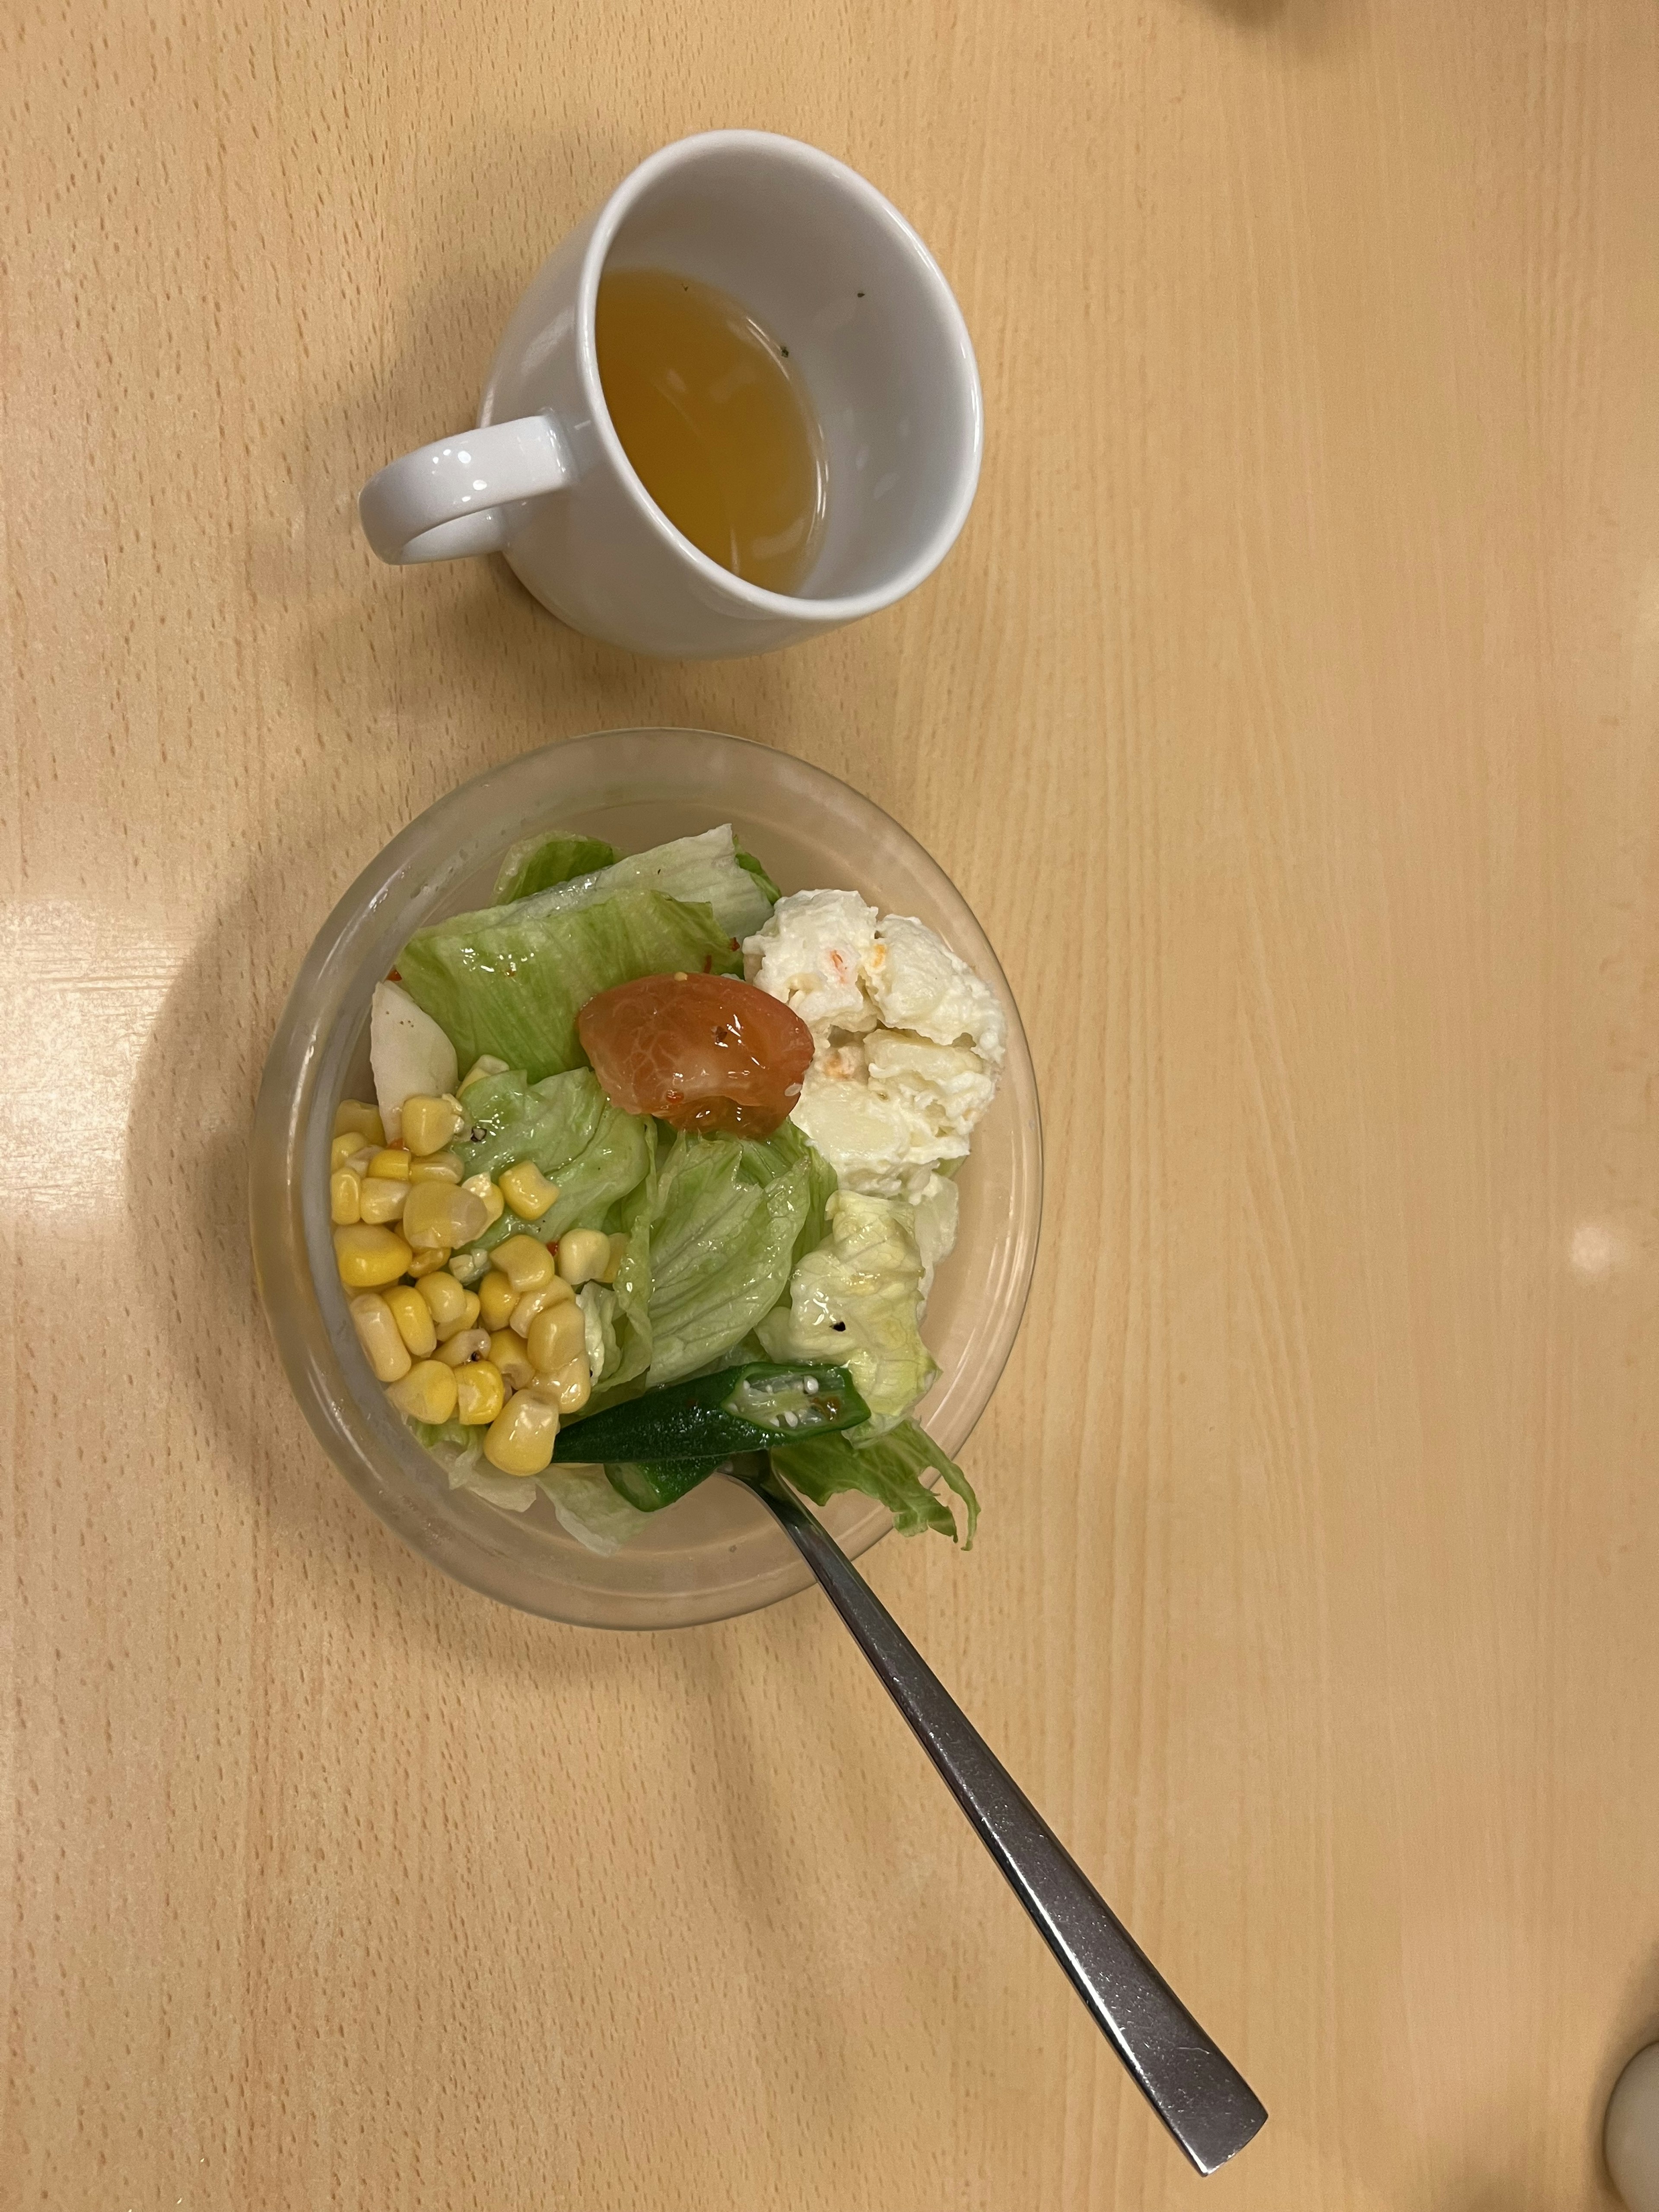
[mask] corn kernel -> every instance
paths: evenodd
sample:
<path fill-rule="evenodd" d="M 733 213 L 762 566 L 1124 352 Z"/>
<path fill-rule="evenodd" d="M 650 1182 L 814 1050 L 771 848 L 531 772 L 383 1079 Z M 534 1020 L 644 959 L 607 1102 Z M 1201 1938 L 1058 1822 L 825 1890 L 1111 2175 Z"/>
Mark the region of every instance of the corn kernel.
<path fill-rule="evenodd" d="M 528 1476 L 538 1475 L 550 1462 L 558 1431 L 559 1417 L 556 1405 L 532 1393 L 519 1393 L 511 1399 L 489 1427 L 484 1442 L 484 1455 L 490 1464 L 504 1474 Z"/>
<path fill-rule="evenodd" d="M 440 1181 L 458 1185 L 461 1180 L 461 1161 L 453 1152 L 442 1151 L 414 1161 L 410 1170 L 411 1182 Z"/>
<path fill-rule="evenodd" d="M 376 1105 L 354 1100 L 342 1100 L 337 1106 L 333 1124 L 333 1134 L 354 1133 L 369 1139 L 377 1146 L 385 1145 L 386 1134 L 381 1117 Z"/>
<path fill-rule="evenodd" d="M 486 1175 L 481 1174 L 464 1179 L 462 1187 L 483 1200 L 488 1210 L 488 1225 L 493 1225 L 501 1217 L 505 1209 L 506 1202 L 501 1188 Z"/>
<path fill-rule="evenodd" d="M 520 1218 L 533 1222 L 540 1220 L 557 1201 L 560 1194 L 559 1187 L 549 1182 L 533 1161 L 523 1159 L 501 1171 L 497 1178 L 503 1197 Z"/>
<path fill-rule="evenodd" d="M 408 1182 L 411 1163 L 410 1154 L 405 1147 L 398 1146 L 378 1149 L 372 1156 L 366 1172 L 377 1179 Z"/>
<path fill-rule="evenodd" d="M 349 1225 L 362 1219 L 361 1200 L 362 1187 L 361 1178 L 349 1169 L 342 1168 L 334 1172 L 330 1177 L 331 1220 L 336 1225 Z"/>
<path fill-rule="evenodd" d="M 385 1293 L 385 1300 L 407 1350 L 416 1358 L 429 1358 L 436 1346 L 436 1334 L 431 1310 L 416 1286 L 401 1284 Z"/>
<path fill-rule="evenodd" d="M 506 1276 L 516 1292 L 520 1295 L 542 1286 L 554 1279 L 554 1260 L 546 1245 L 526 1234 L 516 1234 L 503 1240 L 492 1253 L 492 1264 Z"/>
<path fill-rule="evenodd" d="M 574 1301 L 559 1304 L 540 1312 L 531 1322 L 526 1342 L 532 1364 L 539 1376 L 556 1372 L 585 1351 L 585 1320 L 580 1306 Z"/>
<path fill-rule="evenodd" d="M 448 1421 L 454 1413 L 457 1400 L 455 1371 L 434 1358 L 416 1364 L 404 1378 L 391 1386 L 386 1394 L 393 1405 L 406 1416 L 422 1422 L 436 1425 Z"/>
<path fill-rule="evenodd" d="M 444 1182 L 426 1182 L 412 1186 L 404 1216 L 404 1233 L 414 1249 L 453 1248 L 469 1243 L 482 1234 L 487 1222 L 485 1204 L 473 1194 Z"/>
<path fill-rule="evenodd" d="M 600 1279 L 611 1262 L 610 1239 L 599 1231 L 577 1230 L 568 1232 L 558 1241 L 557 1271 L 562 1279 L 575 1286 Z"/>
<path fill-rule="evenodd" d="M 456 1371 L 457 1399 L 456 1418 L 465 1425 L 486 1425 L 493 1423 L 503 1410 L 506 1401 L 506 1388 L 501 1373 L 489 1358 L 481 1358 Z"/>
<path fill-rule="evenodd" d="M 377 1379 L 383 1383 L 397 1382 L 410 1372 L 412 1361 L 386 1300 L 378 1292 L 369 1291 L 352 1297 L 348 1307 L 356 1334 Z"/>
<path fill-rule="evenodd" d="M 408 1182 L 371 1176 L 363 1180 L 360 1187 L 361 1218 L 374 1224 L 395 1220 L 404 1212 L 410 1188 Z"/>
<path fill-rule="evenodd" d="M 375 1289 L 397 1280 L 407 1268 L 411 1257 L 410 1248 L 401 1236 L 388 1227 L 359 1224 L 337 1226 L 332 1232 L 337 1266 L 343 1283 L 353 1289 Z"/>
<path fill-rule="evenodd" d="M 453 1275 L 442 1271 L 434 1271 L 421 1277 L 416 1285 L 432 1316 L 435 1328 L 441 1333 L 468 1325 L 465 1318 L 468 1294 Z"/>
<path fill-rule="evenodd" d="M 413 1256 L 406 1271 L 411 1278 L 417 1279 L 443 1269 L 451 1263 L 451 1254 L 447 1249 L 440 1247 L 417 1253 Z"/>
<path fill-rule="evenodd" d="M 505 1274 L 492 1267 L 482 1278 L 477 1285 L 484 1325 L 492 1330 L 501 1329 L 507 1325 L 519 1296 Z"/>
<path fill-rule="evenodd" d="M 629 1251 L 629 1239 L 625 1234 L 613 1234 L 609 1237 L 610 1255 L 607 1267 L 599 1279 L 606 1285 L 613 1285 Z"/>
<path fill-rule="evenodd" d="M 462 1289 L 463 1304 L 458 1318 L 453 1322 L 439 1321 L 434 1318 L 434 1325 L 441 1346 L 460 1331 L 469 1331 L 477 1328 L 480 1316 L 480 1303 L 476 1294 Z"/>
<path fill-rule="evenodd" d="M 475 1082 L 488 1077 L 507 1072 L 507 1063 L 492 1055 L 484 1054 L 477 1059 L 457 1087 L 462 1093 Z"/>
<path fill-rule="evenodd" d="M 529 1385 L 534 1379 L 535 1373 L 524 1343 L 511 1329 L 503 1328 L 492 1333 L 489 1339 L 489 1358 L 509 1387 L 516 1389 Z"/>
<path fill-rule="evenodd" d="M 331 1139 L 330 1154 L 331 1172 L 348 1164 L 362 1146 L 361 1133 L 347 1132 L 335 1136 Z"/>
<path fill-rule="evenodd" d="M 489 1332 L 473 1326 L 464 1328 L 440 1343 L 434 1356 L 448 1366 L 458 1368 L 472 1360 L 488 1354 L 489 1341 Z"/>
<path fill-rule="evenodd" d="M 534 1387 L 538 1392 L 553 1397 L 562 1416 L 580 1411 L 591 1397 L 592 1380 L 586 1356 L 578 1353 L 551 1374 L 538 1372 Z"/>
<path fill-rule="evenodd" d="M 475 1286 L 489 1267 L 489 1255 L 485 1251 L 473 1249 L 456 1253 L 450 1259 L 449 1267 L 457 1279 L 468 1287 Z"/>
<path fill-rule="evenodd" d="M 465 1125 L 466 1115 L 459 1101 L 449 1096 L 441 1097 L 416 1093 L 404 1099 L 399 1123 L 402 1140 L 416 1157 L 429 1156 L 444 1149 Z"/>
<path fill-rule="evenodd" d="M 517 1301 L 509 1320 L 509 1328 L 521 1337 L 527 1337 L 533 1322 L 542 1312 L 553 1306 L 574 1304 L 574 1295 L 569 1285 L 555 1277 L 550 1282 L 526 1294 Z"/>

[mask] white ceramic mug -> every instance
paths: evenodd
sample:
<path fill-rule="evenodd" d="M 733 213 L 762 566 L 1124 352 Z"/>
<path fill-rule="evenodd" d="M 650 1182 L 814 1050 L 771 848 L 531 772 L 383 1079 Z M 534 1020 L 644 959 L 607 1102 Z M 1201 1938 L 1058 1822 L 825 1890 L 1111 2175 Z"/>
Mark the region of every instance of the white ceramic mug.
<path fill-rule="evenodd" d="M 902 216 L 864 179 L 821 151 L 780 136 L 735 130 L 702 134 L 665 147 L 635 170 L 544 264 L 511 319 L 489 373 L 477 428 L 404 456 L 370 480 L 359 498 L 360 520 L 374 551 L 388 562 L 424 562 L 501 550 L 527 589 L 571 627 L 642 653 L 714 659 L 766 651 L 835 628 L 890 605 L 919 585 L 943 559 L 963 524 L 978 481 L 983 410 L 974 353 L 961 313 L 935 260 Z M 786 340 L 821 425 L 827 455 L 828 508 L 820 548 L 799 591 L 786 596 L 743 580 L 694 547 L 653 503 L 629 462 L 606 409 L 599 369 L 594 308 L 606 267 L 666 268 L 723 289 Z"/>

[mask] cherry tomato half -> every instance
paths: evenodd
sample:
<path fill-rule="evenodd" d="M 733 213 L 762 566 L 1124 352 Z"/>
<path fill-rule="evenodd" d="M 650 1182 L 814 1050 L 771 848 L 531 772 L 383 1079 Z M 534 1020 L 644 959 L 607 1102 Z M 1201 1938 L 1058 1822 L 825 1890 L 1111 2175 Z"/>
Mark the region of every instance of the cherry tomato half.
<path fill-rule="evenodd" d="M 703 975 L 656 975 L 613 988 L 592 999 L 577 1016 L 580 1038 L 607 1097 L 624 1111 L 659 1116 L 677 1129 L 763 1137 L 775 1130 L 792 1112 L 815 1048 L 811 1030 L 788 1006 L 754 985 L 733 978 Z"/>

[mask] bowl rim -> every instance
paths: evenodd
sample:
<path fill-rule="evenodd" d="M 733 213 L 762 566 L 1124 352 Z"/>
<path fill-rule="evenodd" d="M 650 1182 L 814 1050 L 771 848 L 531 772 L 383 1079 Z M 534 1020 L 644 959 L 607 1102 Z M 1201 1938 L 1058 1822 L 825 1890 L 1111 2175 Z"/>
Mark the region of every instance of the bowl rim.
<path fill-rule="evenodd" d="M 422 1449 L 378 1393 L 371 1404 L 343 1368 L 339 1355 L 343 1293 L 314 1267 L 319 1239 L 326 1249 L 325 1176 L 314 1190 L 303 1158 L 313 1105 L 324 1082 L 345 1056 L 342 1030 L 361 1036 L 362 1015 L 348 1002 L 366 977 L 384 974 L 420 918 L 409 919 L 412 902 L 441 910 L 446 890 L 506 849 L 509 807 L 488 809 L 489 829 L 459 836 L 447 825 L 459 811 L 479 820 L 491 795 L 534 778 L 535 766 L 572 749 L 628 739 L 696 741 L 781 762 L 888 821 L 958 904 L 982 939 L 1010 1024 L 1006 1079 L 1023 1088 L 1030 1136 L 1019 1150 L 1024 1231 L 1004 1300 L 996 1367 L 982 1399 L 948 1449 L 958 1452 L 992 1397 L 1024 1320 L 1041 1237 L 1043 1182 L 1041 1110 L 1029 1045 L 1007 977 L 971 907 L 925 846 L 853 784 L 782 748 L 722 732 L 680 726 L 637 725 L 561 738 L 483 770 L 441 794 L 385 845 L 335 902 L 300 966 L 272 1036 L 256 1102 L 249 1167 L 249 1220 L 256 1283 L 289 1383 L 325 1455 L 370 1509 L 426 1561 L 480 1594 L 537 1616 L 582 1626 L 665 1630 L 740 1617 L 810 1587 L 811 1573 L 799 1559 L 732 1603 L 717 1593 L 665 1595 L 674 1617 L 653 1617 L 650 1597 L 606 1604 L 600 1611 L 561 1609 L 498 1588 L 487 1570 L 493 1557 L 514 1572 L 513 1515 L 499 1511 L 504 1538 L 495 1553 L 436 1517 L 417 1491 L 387 1478 L 386 1467 Z M 856 1558 L 891 1530 L 890 1516 L 873 1504 L 842 1544 Z M 341 1308 L 331 1327 L 329 1304 Z"/>

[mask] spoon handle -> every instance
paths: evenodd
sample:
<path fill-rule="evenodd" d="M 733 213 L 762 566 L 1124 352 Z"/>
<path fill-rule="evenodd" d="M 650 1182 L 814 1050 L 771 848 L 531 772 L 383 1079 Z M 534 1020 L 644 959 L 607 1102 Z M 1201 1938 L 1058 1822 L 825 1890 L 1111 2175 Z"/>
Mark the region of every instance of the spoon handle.
<path fill-rule="evenodd" d="M 1253 2138 L 1268 2115 L 1248 2084 L 1169 1988 L 827 1530 L 775 1475 L 752 1486 L 796 1545 L 1101 2028 L 1158 2114 L 1200 2174 L 1213 2172 Z"/>

